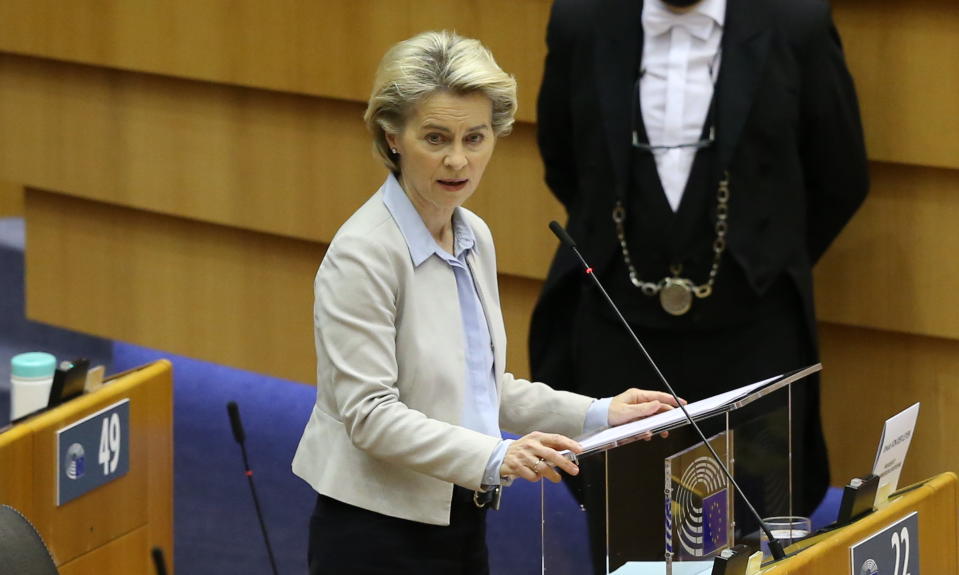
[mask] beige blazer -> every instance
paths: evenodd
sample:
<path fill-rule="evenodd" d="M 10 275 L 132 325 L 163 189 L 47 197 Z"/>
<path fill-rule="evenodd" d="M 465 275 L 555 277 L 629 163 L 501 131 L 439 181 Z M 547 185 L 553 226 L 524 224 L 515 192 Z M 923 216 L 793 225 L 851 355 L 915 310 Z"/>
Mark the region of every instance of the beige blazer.
<path fill-rule="evenodd" d="M 454 274 L 446 263 L 433 256 L 415 269 L 405 240 L 384 203 L 381 189 L 341 227 L 331 243 L 315 279 L 314 325 L 317 356 L 317 400 L 293 460 L 293 471 L 321 494 L 375 512 L 431 524 L 448 525 L 453 483 L 478 490 L 486 465 L 499 439 L 458 426 L 463 408 L 466 374 L 463 333 Z M 463 208 L 463 216 L 478 240 L 467 259 L 487 318 L 492 339 L 501 429 L 521 435 L 536 430 L 573 436 L 580 435 L 591 398 L 551 389 L 545 384 L 518 379 L 504 372 L 506 337 L 499 301 L 494 247 L 488 226 L 479 217 Z"/>

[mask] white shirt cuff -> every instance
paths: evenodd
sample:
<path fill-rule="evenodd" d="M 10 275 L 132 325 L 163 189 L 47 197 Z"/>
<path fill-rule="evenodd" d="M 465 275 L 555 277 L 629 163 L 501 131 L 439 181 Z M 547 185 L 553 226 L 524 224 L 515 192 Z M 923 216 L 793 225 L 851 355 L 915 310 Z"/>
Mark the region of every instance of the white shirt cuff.
<path fill-rule="evenodd" d="M 594 400 L 587 410 L 584 425 L 584 434 L 596 432 L 609 427 L 608 418 L 610 407 L 613 397 L 605 398 Z"/>
<path fill-rule="evenodd" d="M 481 488 L 485 491 L 489 487 L 500 485 L 508 486 L 510 482 L 504 481 L 500 476 L 500 470 L 507 450 L 513 441 L 512 439 L 503 439 L 494 450 L 489 459 L 485 469 Z"/>

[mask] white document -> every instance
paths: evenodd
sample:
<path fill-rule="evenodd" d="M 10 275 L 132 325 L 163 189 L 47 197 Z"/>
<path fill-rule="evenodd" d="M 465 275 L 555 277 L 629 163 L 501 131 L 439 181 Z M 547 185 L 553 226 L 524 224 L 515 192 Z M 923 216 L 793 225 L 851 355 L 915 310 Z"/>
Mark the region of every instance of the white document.
<path fill-rule="evenodd" d="M 920 403 L 916 403 L 913 405 L 887 420 L 884 425 L 883 432 L 872 473 L 880 477 L 880 485 L 887 484 L 889 493 L 896 491 L 903 464 L 911 442 L 918 416 Z"/>
<path fill-rule="evenodd" d="M 682 410 L 677 407 L 672 410 L 626 424 L 606 429 L 577 439 L 581 446 L 584 454 L 611 448 L 631 441 L 649 434 L 655 434 L 685 425 L 688 421 Z M 701 419 L 712 414 L 758 390 L 768 386 L 778 388 L 822 369 L 820 363 L 809 367 L 786 374 L 780 375 L 686 405 L 686 410 L 694 420 Z"/>
<path fill-rule="evenodd" d="M 663 575 L 666 571 L 665 562 L 628 562 L 612 573 L 612 575 Z M 708 561 L 672 562 L 672 571 L 673 575 L 708 575 L 712 572 L 713 560 Z"/>

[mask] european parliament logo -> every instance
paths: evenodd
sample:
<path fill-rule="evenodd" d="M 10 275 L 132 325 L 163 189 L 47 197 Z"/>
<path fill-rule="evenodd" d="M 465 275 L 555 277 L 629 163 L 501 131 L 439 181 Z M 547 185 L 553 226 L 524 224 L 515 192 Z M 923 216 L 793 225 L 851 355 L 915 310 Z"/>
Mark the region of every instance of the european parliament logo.
<path fill-rule="evenodd" d="M 673 487 L 673 510 L 667 523 L 669 531 L 675 525 L 674 536 L 678 537 L 678 553 L 680 560 L 698 559 L 715 553 L 725 548 L 728 544 L 729 521 L 728 492 L 724 474 L 711 457 L 706 456 L 698 458 L 687 467 L 678 482 Z"/>
<path fill-rule="evenodd" d="M 67 450 L 65 465 L 66 475 L 69 479 L 74 480 L 81 478 L 85 475 L 85 451 L 83 447 L 80 443 L 72 443 Z"/>

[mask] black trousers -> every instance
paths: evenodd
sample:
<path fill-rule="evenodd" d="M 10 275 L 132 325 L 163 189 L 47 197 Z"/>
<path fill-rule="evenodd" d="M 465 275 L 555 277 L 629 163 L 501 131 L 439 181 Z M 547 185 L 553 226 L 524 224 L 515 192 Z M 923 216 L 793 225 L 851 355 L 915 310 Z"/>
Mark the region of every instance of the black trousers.
<path fill-rule="evenodd" d="M 814 363 L 816 358 L 796 294 L 782 285 L 780 292 L 745 322 L 730 327 L 679 331 L 657 330 L 632 326 L 680 397 L 693 401 Z M 663 560 L 665 529 L 663 519 L 664 459 L 700 441 L 689 428 L 672 431 L 670 438 L 627 445 L 607 461 L 601 455 L 582 458 L 580 476 L 566 480 L 587 511 L 595 573 L 606 573 L 607 541 L 611 550 L 608 558 L 610 571 L 630 560 Z M 629 387 L 666 391 L 620 323 L 610 318 L 597 294 L 590 294 L 577 310 L 573 340 L 575 372 L 580 392 L 599 397 L 614 395 Z M 827 455 L 818 414 L 818 378 L 793 385 L 792 409 L 793 481 L 793 512 L 807 516 L 823 496 L 828 485 Z M 763 445 L 770 439 L 762 434 L 762 416 L 782 406 L 771 405 L 772 395 L 740 411 L 735 443 L 737 480 L 762 515 L 781 514 L 782 505 L 770 505 L 772 497 L 784 495 L 783 477 L 773 486 L 762 476 L 765 454 L 784 451 L 785 445 Z M 606 471 L 616 478 L 621 493 L 610 494 L 620 517 L 658 517 L 658 521 L 643 520 L 628 526 L 612 524 L 605 514 Z M 736 522 L 738 532 L 749 533 L 757 526 L 737 497 Z M 748 466 L 756 465 L 755 477 L 749 478 Z M 706 436 L 721 430 L 714 424 Z"/>
<path fill-rule="evenodd" d="M 391 517 L 347 504 L 320 494 L 311 518 L 308 561 L 310 575 L 395 575 L 399 574 L 434 575 L 488 575 L 489 569 L 486 541 L 485 509 L 476 508 L 472 500 L 472 492 L 454 485 L 450 526 L 439 526 Z"/>

